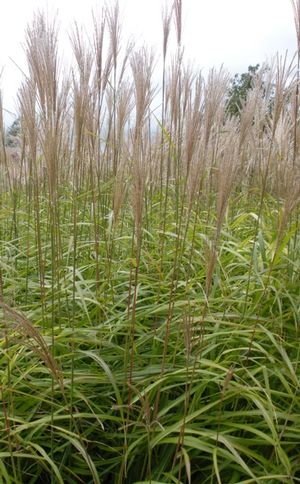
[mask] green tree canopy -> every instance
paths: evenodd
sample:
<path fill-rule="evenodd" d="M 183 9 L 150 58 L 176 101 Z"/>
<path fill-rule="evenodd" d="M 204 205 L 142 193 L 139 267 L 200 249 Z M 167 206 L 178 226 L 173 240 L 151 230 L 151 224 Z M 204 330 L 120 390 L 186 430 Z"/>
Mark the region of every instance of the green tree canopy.
<path fill-rule="evenodd" d="M 231 116 L 238 116 L 243 102 L 246 99 L 248 91 L 252 88 L 253 80 L 259 69 L 260 65 L 256 64 L 255 66 L 250 65 L 247 72 L 240 74 L 235 74 L 234 78 L 231 81 L 231 86 L 229 92 L 227 108 L 228 112 Z"/>
<path fill-rule="evenodd" d="M 20 134 L 21 127 L 20 124 L 20 118 L 17 118 L 10 126 L 7 130 L 6 135 L 6 140 L 5 142 L 7 147 L 15 147 L 18 145 L 18 141 Z"/>

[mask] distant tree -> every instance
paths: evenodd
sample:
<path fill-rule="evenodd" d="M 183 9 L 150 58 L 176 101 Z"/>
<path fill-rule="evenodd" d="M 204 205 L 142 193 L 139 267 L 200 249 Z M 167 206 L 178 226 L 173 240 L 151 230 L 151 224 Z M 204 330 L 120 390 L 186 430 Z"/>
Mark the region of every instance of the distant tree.
<path fill-rule="evenodd" d="M 238 116 L 240 112 L 243 103 L 246 99 L 248 91 L 252 88 L 254 79 L 259 69 L 260 65 L 256 64 L 255 66 L 250 65 L 247 72 L 240 74 L 235 74 L 234 78 L 231 81 L 231 86 L 229 92 L 228 100 L 227 105 L 227 112 L 232 116 Z"/>
<path fill-rule="evenodd" d="M 6 146 L 13 148 L 18 146 L 20 134 L 21 127 L 20 126 L 20 118 L 17 118 L 10 126 L 7 130 L 6 135 L 6 141 L 5 139 Z"/>

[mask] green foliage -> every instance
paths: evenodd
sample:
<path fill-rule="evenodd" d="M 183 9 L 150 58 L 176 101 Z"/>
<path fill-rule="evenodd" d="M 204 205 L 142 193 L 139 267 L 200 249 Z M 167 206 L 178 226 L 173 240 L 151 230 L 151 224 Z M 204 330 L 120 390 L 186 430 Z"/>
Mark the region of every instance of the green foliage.
<path fill-rule="evenodd" d="M 17 118 L 11 125 L 7 130 L 6 135 L 6 141 L 5 139 L 6 146 L 11 147 L 16 147 L 18 144 L 20 134 L 21 130 L 20 122 L 20 118 Z"/>
<path fill-rule="evenodd" d="M 38 346 L 36 333 L 23 333 L 22 316 L 15 319 L 3 308 L 1 316 L 2 339 L 0 349 L 1 396 L 0 477 L 4 483 L 75 482 L 129 483 L 148 482 L 225 482 L 239 483 L 270 482 L 274 483 L 295 482 L 299 472 L 300 405 L 299 398 L 299 289 L 297 221 L 291 218 L 288 238 L 274 259 L 280 203 L 266 196 L 259 232 L 256 237 L 254 222 L 257 217 L 257 199 L 232 198 L 220 238 L 217 263 L 208 308 L 205 293 L 207 234 L 217 215 L 212 212 L 208 221 L 206 211 L 197 214 L 193 209 L 189 215 L 190 227 L 182 244 L 175 295 L 173 270 L 178 237 L 172 202 L 167 205 L 166 228 L 164 235 L 164 257 L 161 261 L 161 216 L 157 196 L 153 193 L 140 254 L 134 330 L 129 305 L 131 272 L 137 268 L 130 254 L 133 225 L 129 199 L 123 210 L 121 225 L 108 226 L 111 191 L 109 184 L 100 186 L 98 195 L 102 213 L 99 223 L 103 239 L 99 242 L 100 278 L 97 292 L 94 244 L 91 235 L 90 192 L 78 192 L 77 245 L 76 272 L 72 271 L 73 241 L 70 229 L 72 218 L 72 191 L 60 188 L 60 230 L 61 256 L 52 257 L 49 242 L 49 206 L 45 197 L 40 196 L 40 221 L 44 274 L 43 285 L 39 273 L 38 250 L 33 211 L 25 193 L 19 192 L 16 204 L 7 193 L 1 196 L 0 232 L 1 236 L 0 268 L 3 294 L 8 305 L 27 317 L 46 344 Z M 170 315 L 170 299 L 173 305 L 168 344 L 163 372 L 162 365 L 167 326 Z M 59 285 L 53 286 L 53 266 L 59 258 Z M 60 377 L 45 357 L 48 350 L 56 361 Z M 132 380 L 128 381 L 131 353 L 133 357 Z M 17 222 L 16 239 L 11 238 Z M 253 239 L 255 243 L 252 263 Z"/>
<path fill-rule="evenodd" d="M 246 99 L 248 92 L 253 86 L 253 80 L 259 69 L 259 63 L 254 66 L 250 65 L 247 72 L 240 74 L 235 74 L 235 75 L 231 82 L 231 86 L 229 91 L 227 109 L 229 114 L 233 116 L 239 115 L 242 104 Z"/>

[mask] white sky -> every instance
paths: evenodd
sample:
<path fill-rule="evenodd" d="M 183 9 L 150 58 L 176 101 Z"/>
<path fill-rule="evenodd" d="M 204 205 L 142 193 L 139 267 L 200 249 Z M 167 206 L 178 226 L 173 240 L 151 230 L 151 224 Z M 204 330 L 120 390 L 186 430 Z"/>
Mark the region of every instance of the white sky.
<path fill-rule="evenodd" d="M 283 54 L 288 50 L 290 58 L 296 52 L 296 40 L 291 0 L 183 0 L 183 41 L 186 57 L 192 59 L 196 65 L 205 70 L 209 67 L 224 65 L 233 73 L 246 71 L 249 64 L 255 65 L 273 57 L 276 53 Z M 75 20 L 86 25 L 88 31 L 91 25 L 91 9 L 103 4 L 100 0 L 2 0 L 0 22 L 0 67 L 3 71 L 0 83 L 4 97 L 4 107 L 15 112 L 15 104 L 13 100 L 22 76 L 19 70 L 10 59 L 23 69 L 24 61 L 22 46 L 26 24 L 30 21 L 35 10 L 47 7 L 50 12 L 58 10 L 62 33 L 70 28 Z M 164 4 L 172 5 L 172 0 L 118 0 L 123 14 L 123 33 L 125 38 L 132 35 L 139 41 L 151 45 L 160 52 L 162 35 L 161 11 Z"/>

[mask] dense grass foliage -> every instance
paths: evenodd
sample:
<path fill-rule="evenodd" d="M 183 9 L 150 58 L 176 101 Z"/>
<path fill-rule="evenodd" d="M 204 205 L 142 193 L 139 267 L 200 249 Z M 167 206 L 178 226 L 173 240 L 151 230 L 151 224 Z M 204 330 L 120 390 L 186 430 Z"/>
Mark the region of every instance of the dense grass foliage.
<path fill-rule="evenodd" d="M 102 17 L 94 17 L 94 32 L 88 40 L 77 25 L 70 37 L 75 60 L 70 77 L 61 76 L 56 24 L 39 13 L 26 31 L 27 75 L 19 92 L 20 132 L 12 147 L 6 146 L 3 119 L 0 115 L 0 376 L 0 481 L 6 484 L 39 483 L 218 483 L 300 483 L 300 347 L 299 343 L 300 293 L 300 252 L 299 219 L 300 184 L 298 72 L 283 59 L 255 74 L 252 86 L 233 117 L 228 111 L 229 75 L 213 69 L 206 80 L 184 63 L 181 30 L 182 1 L 176 0 L 163 17 L 162 90 L 156 93 L 152 81 L 154 58 L 146 49 L 136 50 L 122 41 L 118 5 L 104 9 Z M 168 43 L 174 18 L 177 47 L 173 61 L 168 60 Z M 300 3 L 295 2 L 295 18 L 300 10 Z"/>
<path fill-rule="evenodd" d="M 35 227 L 30 201 L 19 191 L 14 208 L 8 195 L 1 197 L 1 281 L 6 303 L 2 305 L 3 337 L 1 345 L 2 408 L 1 439 L 1 475 L 4 482 L 41 482 L 52 474 L 55 482 L 135 482 L 146 480 L 160 482 L 218 482 L 257 482 L 266 475 L 269 482 L 296 482 L 299 475 L 300 402 L 299 397 L 299 241 L 296 236 L 297 219 L 290 220 L 289 228 L 274 258 L 278 219 L 283 207 L 270 197 L 266 198 L 260 231 L 255 233 L 256 208 L 257 202 L 255 194 L 245 204 L 244 195 L 238 195 L 230 201 L 219 243 L 218 259 L 209 298 L 205 294 L 208 237 L 211 227 L 205 212 L 189 214 L 189 226 L 184 235 L 177 233 L 172 208 L 168 207 L 167 225 L 163 235 L 160 229 L 159 204 L 154 200 L 149 210 L 140 253 L 138 283 L 133 283 L 136 261 L 131 255 L 133 218 L 125 203 L 121 224 L 110 225 L 110 204 L 103 202 L 100 229 L 102 236 L 99 244 L 100 278 L 96 287 L 95 253 L 88 193 L 78 193 L 77 244 L 76 270 L 74 274 L 71 193 L 64 188 L 60 197 L 60 238 L 59 271 L 53 280 L 53 263 L 50 244 L 49 212 L 46 200 L 40 201 L 43 262 L 43 279 L 41 283 Z M 108 201 L 110 192 L 101 194 Z"/>

